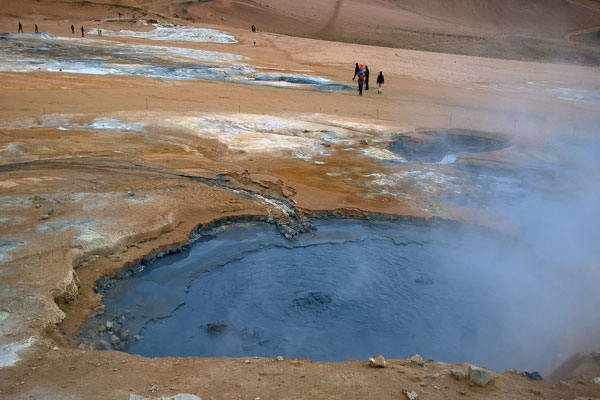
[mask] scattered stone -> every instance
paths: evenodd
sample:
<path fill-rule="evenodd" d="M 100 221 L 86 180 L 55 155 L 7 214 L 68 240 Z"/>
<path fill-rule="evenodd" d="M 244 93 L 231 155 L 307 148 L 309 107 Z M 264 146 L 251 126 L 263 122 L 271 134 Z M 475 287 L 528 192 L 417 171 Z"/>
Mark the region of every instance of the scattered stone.
<path fill-rule="evenodd" d="M 370 357 L 368 360 L 369 366 L 375 368 L 385 368 L 387 365 L 385 358 L 381 355 L 377 355 Z"/>
<path fill-rule="evenodd" d="M 49 215 L 47 214 L 42 214 L 41 217 L 42 220 L 46 220 L 49 219 Z"/>
<path fill-rule="evenodd" d="M 425 363 L 422 358 L 419 354 L 416 354 L 410 358 L 411 363 L 417 364 L 424 368 L 425 364 Z"/>
<path fill-rule="evenodd" d="M 36 203 L 35 208 L 40 208 L 43 206 L 41 204 L 37 204 Z"/>
<path fill-rule="evenodd" d="M 49 208 L 47 214 L 50 215 L 54 214 L 55 210 L 53 208 Z"/>
<path fill-rule="evenodd" d="M 533 388 L 530 388 L 530 392 L 537 396 L 541 396 L 541 391 L 539 389 L 535 388 L 531 387 Z"/>
<path fill-rule="evenodd" d="M 283 361 L 284 359 L 284 357 L 282 356 L 277 356 L 276 359 L 278 361 Z"/>
<path fill-rule="evenodd" d="M 42 197 L 39 195 L 35 194 L 32 198 L 33 201 L 38 201 L 42 200 Z"/>
<path fill-rule="evenodd" d="M 148 399 L 143 397 L 143 396 L 135 394 L 130 394 L 129 399 L 130 400 L 146 400 Z"/>
<path fill-rule="evenodd" d="M 413 391 L 409 391 L 408 389 L 404 388 L 403 387 L 403 392 L 409 400 L 417 400 L 418 398 L 418 397 L 417 393 Z"/>
<path fill-rule="evenodd" d="M 457 380 L 462 380 L 466 378 L 466 374 L 462 370 L 458 369 L 454 369 L 452 370 L 451 371 L 451 375 Z"/>
<path fill-rule="evenodd" d="M 464 395 L 462 396 L 466 395 L 466 392 L 464 390 L 460 390 L 459 392 L 458 390 L 459 395 Z"/>
<path fill-rule="evenodd" d="M 108 344 L 105 340 L 101 340 L 96 344 L 95 348 L 98 350 L 105 350 L 109 349 L 109 345 Z"/>
<path fill-rule="evenodd" d="M 128 340 L 129 336 L 129 332 L 130 331 L 126 330 L 121 333 L 120 338 L 123 342 L 124 341 Z"/>
<path fill-rule="evenodd" d="M 158 387 L 156 385 L 152 385 L 151 387 L 151 391 L 153 392 L 157 392 L 158 391 Z"/>
<path fill-rule="evenodd" d="M 133 339 L 136 341 L 142 340 L 140 339 L 143 338 L 139 335 L 138 334 L 134 335 Z"/>
<path fill-rule="evenodd" d="M 491 372 L 486 370 L 482 368 L 471 365 L 469 365 L 469 381 L 479 386 L 484 387 L 488 384 L 491 379 Z"/>
<path fill-rule="evenodd" d="M 540 381 L 543 379 L 541 375 L 540 375 L 538 371 L 529 372 L 525 371 L 524 373 L 526 377 L 532 380 L 536 380 Z"/>
<path fill-rule="evenodd" d="M 244 360 L 244 364 L 249 364 L 252 362 L 249 360 Z"/>
<path fill-rule="evenodd" d="M 113 326 L 113 323 L 110 321 L 106 321 L 106 329 L 108 330 L 112 330 Z"/>
<path fill-rule="evenodd" d="M 134 196 L 134 192 L 130 190 L 129 192 L 128 190 L 128 195 L 130 196 Z"/>
<path fill-rule="evenodd" d="M 595 384 L 600 384 L 600 377 L 595 377 L 593 380 Z"/>
<path fill-rule="evenodd" d="M 116 335 L 113 334 L 110 339 L 110 340 L 114 347 L 115 346 L 119 345 L 120 340 L 119 339 Z"/>
<path fill-rule="evenodd" d="M 92 190 L 97 190 L 97 188 L 98 187 L 94 186 L 93 185 Z"/>

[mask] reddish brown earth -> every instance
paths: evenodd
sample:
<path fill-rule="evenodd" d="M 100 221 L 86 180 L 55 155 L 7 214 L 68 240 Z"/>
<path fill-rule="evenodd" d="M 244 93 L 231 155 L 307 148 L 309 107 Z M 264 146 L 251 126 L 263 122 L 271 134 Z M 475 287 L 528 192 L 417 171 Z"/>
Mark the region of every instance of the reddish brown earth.
<path fill-rule="evenodd" d="M 332 144 L 335 153 L 319 165 L 294 157 L 284 150 L 258 151 L 250 137 L 233 144 L 192 134 L 182 128 L 145 134 L 132 132 L 111 133 L 38 127 L 0 128 L 0 211 L 2 236 L 24 241 L 0 267 L 0 345 L 8 345 L 34 339 L 14 366 L 0 368 L 0 397 L 8 399 L 127 399 L 132 392 L 152 398 L 190 392 L 206 399 L 272 399 L 403 398 L 403 388 L 419 392 L 419 399 L 512 399 L 533 398 L 570 399 L 580 396 L 600 396 L 600 387 L 591 380 L 599 374 L 597 356 L 575 355 L 553 373 L 553 380 L 531 381 L 518 371 L 494 372 L 492 383 L 483 389 L 452 378 L 449 370 L 469 365 L 429 362 L 424 369 L 405 360 L 391 360 L 385 369 L 368 368 L 366 360 L 328 363 L 301 360 L 168 358 L 150 359 L 114 351 L 98 351 L 78 347 L 70 337 L 102 299 L 92 289 L 94 280 L 156 250 L 185 240 L 196 225 L 227 217 L 282 214 L 268 204 L 244 199 L 231 192 L 232 187 L 294 200 L 299 212 L 308 215 L 321 210 L 356 216 L 372 213 L 466 221 L 514 233 L 515 222 L 484 210 L 468 211 L 444 203 L 439 196 L 443 188 L 400 185 L 394 189 L 407 196 L 395 197 L 373 186 L 366 173 L 388 173 L 388 167 L 362 151 L 378 151 L 375 143 L 389 141 L 391 134 L 427 128 L 468 128 L 504 138 L 515 144 L 512 148 L 474 157 L 463 162 L 512 164 L 516 169 L 524 160 L 519 148 L 538 150 L 553 135 L 597 135 L 598 104 L 568 101 L 548 94 L 543 85 L 525 85 L 529 81 L 574 88 L 600 90 L 599 49 L 593 44 L 573 44 L 568 33 L 589 31 L 600 24 L 598 2 L 582 0 L 489 3 L 484 1 L 321 1 L 219 0 L 208 2 L 124 1 L 28 1 L 1 3 L 0 31 L 15 31 L 19 19 L 30 32 L 34 23 L 56 35 L 70 35 L 69 25 L 113 29 L 149 29 L 136 21 L 141 18 L 224 29 L 238 37 L 239 44 L 169 43 L 178 46 L 243 54 L 256 66 L 310 71 L 338 82 L 351 83 L 352 67 L 357 58 L 387 73 L 383 96 L 370 92 L 360 99 L 354 92 L 319 92 L 206 81 L 178 81 L 94 75 L 0 72 L 0 122 L 7 126 L 30 118 L 41 121 L 61 117 L 88 118 L 116 115 L 160 121 L 174 116 L 221 115 L 237 119 L 275 117 L 348 126 L 355 144 L 348 153 Z M 91 229 L 75 225 L 46 234 L 36 230 L 48 208 L 56 209 L 49 222 L 93 218 Z M 212 187 L 192 178 L 213 178 L 218 174 L 229 179 L 229 187 Z M 250 47 L 252 22 L 259 27 L 257 47 Z M 120 42 L 154 44 L 149 41 L 121 38 Z M 569 62 L 556 64 L 526 60 Z"/>

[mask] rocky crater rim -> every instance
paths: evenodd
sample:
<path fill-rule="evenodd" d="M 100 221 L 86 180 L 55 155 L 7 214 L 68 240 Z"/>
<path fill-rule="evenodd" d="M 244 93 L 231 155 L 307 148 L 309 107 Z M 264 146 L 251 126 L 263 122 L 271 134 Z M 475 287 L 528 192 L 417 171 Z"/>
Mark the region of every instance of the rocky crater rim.
<path fill-rule="evenodd" d="M 293 241 L 299 235 L 313 230 L 312 223 L 318 220 L 340 220 L 360 222 L 375 222 L 405 224 L 416 226 L 445 227 L 458 226 L 467 227 L 491 234 L 498 235 L 503 235 L 502 233 L 490 228 L 467 222 L 463 222 L 437 217 L 419 217 L 367 212 L 358 210 L 335 209 L 337 210 L 317 211 L 298 210 L 301 215 L 302 223 L 288 223 L 272 216 L 262 215 L 229 216 L 196 225 L 188 235 L 186 240 L 176 243 L 161 246 L 156 250 L 124 264 L 118 269 L 104 273 L 93 282 L 93 290 L 103 297 L 118 281 L 127 279 L 138 273 L 140 273 L 159 259 L 169 255 L 183 252 L 189 249 L 202 238 L 216 235 L 223 230 L 238 225 L 258 223 L 263 223 L 276 226 L 278 231 L 285 239 Z M 73 340 L 78 343 L 86 343 L 80 338 L 85 338 L 86 334 L 77 339 L 79 330 L 87 319 L 99 312 L 105 314 L 103 299 L 98 307 L 96 302 L 88 309 L 93 313 L 76 318 L 77 330 L 65 338 L 69 341 Z M 59 295 L 57 303 L 65 304 L 64 298 Z"/>

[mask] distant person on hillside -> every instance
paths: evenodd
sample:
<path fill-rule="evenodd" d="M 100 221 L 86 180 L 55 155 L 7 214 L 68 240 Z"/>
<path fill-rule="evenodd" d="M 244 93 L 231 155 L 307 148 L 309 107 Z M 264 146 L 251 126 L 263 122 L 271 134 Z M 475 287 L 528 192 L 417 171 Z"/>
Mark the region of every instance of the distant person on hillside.
<path fill-rule="evenodd" d="M 84 37 L 84 28 L 85 27 L 81 26 L 81 37 Z"/>
<path fill-rule="evenodd" d="M 100 28 L 97 29 L 98 36 L 102 36 L 102 29 Z"/>
<path fill-rule="evenodd" d="M 365 73 L 365 90 L 369 90 L 369 76 L 370 72 L 367 65 L 366 67 L 365 65 L 364 75 Z"/>
<path fill-rule="evenodd" d="M 252 30 L 252 32 L 256 32 L 256 26 L 253 24 L 251 28 Z"/>
<path fill-rule="evenodd" d="M 18 27 L 18 33 L 23 33 L 23 30 L 21 22 L 19 22 Z"/>
<path fill-rule="evenodd" d="M 382 92 L 382 86 L 384 83 L 384 77 L 382 72 L 381 70 L 377 78 L 378 90 L 378 94 L 381 94 Z"/>
<path fill-rule="evenodd" d="M 74 34 L 74 30 L 75 30 L 73 23 L 71 26 L 72 34 Z"/>
<path fill-rule="evenodd" d="M 360 72 L 359 64 L 357 63 L 356 62 L 355 67 L 354 75 L 352 79 L 353 80 L 355 80 L 356 76 L 357 77 L 359 70 Z"/>
<path fill-rule="evenodd" d="M 33 24 L 35 25 L 35 33 L 39 33 L 38 27 L 37 24 Z"/>
<path fill-rule="evenodd" d="M 358 86 L 359 96 L 363 96 L 362 95 L 364 80 L 364 73 L 361 71 L 359 71 L 358 76 Z"/>
<path fill-rule="evenodd" d="M 253 46 L 257 45 L 256 44 L 256 38 L 253 38 Z"/>

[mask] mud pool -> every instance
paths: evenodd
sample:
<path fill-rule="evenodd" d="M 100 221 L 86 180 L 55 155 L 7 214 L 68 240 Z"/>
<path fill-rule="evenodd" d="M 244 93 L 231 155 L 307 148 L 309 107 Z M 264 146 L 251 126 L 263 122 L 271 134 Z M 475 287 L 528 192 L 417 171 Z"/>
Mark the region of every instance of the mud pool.
<path fill-rule="evenodd" d="M 532 341 L 527 350 L 522 348 L 543 325 L 512 331 L 511 326 L 528 326 L 523 322 L 537 309 L 537 303 L 526 301 L 542 290 L 527 286 L 540 277 L 536 265 L 519 242 L 456 225 L 328 220 L 317 223 L 315 230 L 292 242 L 284 240 L 273 225 L 262 223 L 236 225 L 202 237 L 191 249 L 162 258 L 127 278 L 98 281 L 97 288 L 104 296 L 104 308 L 85 322 L 75 338 L 99 349 L 113 348 L 150 357 L 183 356 L 221 357 L 278 356 L 334 361 L 365 358 L 379 352 L 390 358 L 404 358 L 418 352 L 426 358 L 450 362 L 468 360 L 498 369 L 532 367 L 525 358 L 532 350 L 552 360 L 557 354 L 552 344 L 554 333 L 546 333 L 542 340 Z"/>
<path fill-rule="evenodd" d="M 335 83 L 326 78 L 308 75 L 257 72 L 254 68 L 243 62 L 247 57 L 234 54 L 176 47 L 121 43 L 107 40 L 57 37 L 44 32 L 38 34 L 22 34 L 0 33 L 0 71 L 21 72 L 38 71 L 104 75 L 109 74 L 135 76 L 151 78 L 186 80 L 211 80 L 294 88 L 307 88 L 319 90 L 343 90 L 354 89 L 349 85 Z"/>
<path fill-rule="evenodd" d="M 436 163 L 447 164 L 455 162 L 458 155 L 466 154 L 487 152 L 502 149 L 508 147 L 508 144 L 501 140 L 481 136 L 478 132 L 467 130 L 455 130 L 433 131 L 427 131 L 419 132 L 418 137 L 398 136 L 390 143 L 389 150 L 403 157 L 409 161 L 416 161 L 424 163 Z"/>

